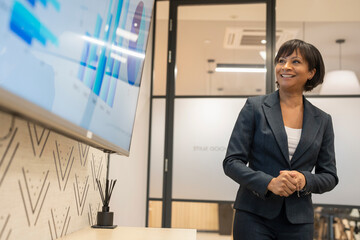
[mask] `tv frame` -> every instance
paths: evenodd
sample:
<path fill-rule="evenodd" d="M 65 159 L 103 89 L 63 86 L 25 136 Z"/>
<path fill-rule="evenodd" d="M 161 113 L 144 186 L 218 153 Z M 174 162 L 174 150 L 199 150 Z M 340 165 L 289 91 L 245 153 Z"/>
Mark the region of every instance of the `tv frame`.
<path fill-rule="evenodd" d="M 131 148 L 131 144 L 136 116 L 136 109 L 135 112 L 132 128 L 129 146 L 129 150 L 127 150 L 76 124 L 73 123 L 68 120 L 57 115 L 27 100 L 4 89 L 0 88 L 0 111 L 2 111 L 35 123 L 43 127 L 72 139 L 76 141 L 80 141 L 93 147 L 108 153 L 117 153 L 123 155 L 128 156 Z M 154 0 L 149 26 L 145 47 L 148 45 L 149 38 L 151 34 L 150 32 L 152 28 L 155 1 Z M 144 73 L 145 58 L 143 62 L 140 74 L 142 80 Z M 140 93 L 140 91 L 138 92 L 136 107 L 137 106 Z M 145 55 L 148 49 L 147 46 L 144 53 Z M 141 80 L 138 87 L 141 88 Z"/>
<path fill-rule="evenodd" d="M 77 141 L 81 141 L 91 146 L 109 153 L 118 153 L 129 157 L 129 152 L 120 147 L 81 127 L 65 119 L 60 117 L 55 114 L 48 111 L 39 106 L 0 88 L 0 110 L 19 117 L 29 120 L 38 124 L 53 131 Z"/>

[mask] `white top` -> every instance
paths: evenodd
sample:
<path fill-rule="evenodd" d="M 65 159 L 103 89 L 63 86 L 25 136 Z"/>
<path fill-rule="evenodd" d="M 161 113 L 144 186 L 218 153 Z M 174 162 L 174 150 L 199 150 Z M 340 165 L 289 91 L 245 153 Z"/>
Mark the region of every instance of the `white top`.
<path fill-rule="evenodd" d="M 296 149 L 300 140 L 302 129 L 298 129 L 290 128 L 286 126 L 285 125 L 286 134 L 287 132 L 288 143 L 289 155 L 289 159 L 291 160 Z"/>

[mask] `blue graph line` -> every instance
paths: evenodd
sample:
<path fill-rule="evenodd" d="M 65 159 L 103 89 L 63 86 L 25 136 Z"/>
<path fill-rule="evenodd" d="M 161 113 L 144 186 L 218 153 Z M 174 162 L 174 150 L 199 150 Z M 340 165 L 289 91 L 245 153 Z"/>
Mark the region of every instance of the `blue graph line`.
<path fill-rule="evenodd" d="M 116 32 L 118 28 L 125 29 L 127 22 L 127 17 L 130 4 L 130 0 L 119 0 L 117 5 L 115 6 L 116 14 L 112 15 L 113 0 L 110 0 L 107 15 L 107 19 L 104 25 L 104 34 L 101 41 L 99 37 L 102 26 L 102 19 L 98 13 L 97 18 L 94 35 L 92 37 L 87 32 L 86 37 L 93 38 L 87 40 L 84 44 L 78 72 L 78 78 L 98 96 L 110 106 L 113 107 L 116 89 L 118 82 L 121 62 L 117 59 L 113 59 L 110 46 L 121 46 L 124 39 L 121 35 L 118 41 Z M 135 12 L 131 32 L 138 35 L 138 39 L 134 41 L 129 40 L 129 48 L 137 52 L 144 50 L 145 37 L 144 34 L 146 26 L 144 3 L 140 1 Z M 139 86 L 140 79 L 137 73 L 144 61 L 131 56 L 127 56 L 127 78 L 120 80 L 132 85 Z M 114 15 L 114 24 L 111 23 Z M 112 28 L 112 34 L 109 40 L 110 34 Z M 116 55 L 122 55 L 117 52 Z"/>
<path fill-rule="evenodd" d="M 103 81 L 100 92 L 99 97 L 100 95 L 100 98 L 106 102 L 106 101 L 108 97 L 109 90 L 111 78 L 111 76 L 110 72 L 113 67 L 114 61 L 114 59 L 110 57 L 109 58 L 106 65 L 104 78 Z"/>
<path fill-rule="evenodd" d="M 81 79 L 79 80 L 83 81 L 85 71 L 87 63 L 87 62 L 89 55 L 90 48 L 90 44 L 89 42 L 85 42 L 85 45 L 84 45 L 81 57 L 79 70 L 78 73 L 78 79 Z M 85 36 L 89 37 L 91 36 L 90 33 L 86 32 L 85 35 Z"/>
<path fill-rule="evenodd" d="M 108 95 L 110 84 L 111 78 L 112 77 L 107 74 L 105 74 L 103 78 L 103 82 L 101 88 L 101 90 L 99 95 L 101 99 L 105 102 L 106 102 Z M 107 61 L 109 62 L 113 62 L 111 58 Z"/>
<path fill-rule="evenodd" d="M 58 12 L 60 11 L 60 3 L 56 0 L 28 0 L 29 4 L 30 3 L 34 8 L 36 4 L 36 1 L 40 2 L 44 7 L 47 7 L 48 3 L 51 3 Z"/>
<path fill-rule="evenodd" d="M 122 19 L 123 19 L 120 27 L 121 29 L 125 29 L 126 25 L 127 15 L 129 10 L 129 6 L 130 0 L 126 0 L 124 8 L 124 15 Z M 121 65 L 120 61 L 115 61 L 114 68 L 113 66 L 113 71 L 112 75 L 117 79 L 119 78 L 120 65 Z M 118 44 L 118 46 L 121 46 L 123 41 L 123 37 L 120 37 Z"/>
<path fill-rule="evenodd" d="M 109 91 L 115 91 L 115 88 L 114 90 L 110 90 L 110 82 L 115 60 L 113 58 L 109 57 L 106 64 L 105 70 L 105 74 L 102 85 L 100 91 L 100 97 L 106 102 L 107 100 Z M 113 31 L 111 39 L 111 44 L 117 45 L 116 44 L 116 33 L 119 23 L 120 17 L 122 10 L 123 1 L 121 0 L 118 2 L 116 16 L 115 18 Z M 111 52 L 110 50 L 109 55 L 110 57 Z M 116 88 L 116 83 L 114 87 Z"/>
<path fill-rule="evenodd" d="M 31 45 L 33 37 L 28 33 L 25 31 L 24 30 L 21 26 L 19 28 L 18 24 L 15 23 L 15 21 L 10 21 L 10 29 L 26 42 L 27 44 Z"/>
<path fill-rule="evenodd" d="M 108 105 L 112 107 L 113 106 L 116 90 L 117 83 L 119 76 L 120 68 L 121 64 L 120 61 L 116 60 L 117 61 L 114 61 L 113 71 L 112 74 L 113 78 L 111 78 L 110 87 L 107 99 L 106 101 Z M 127 16 L 129 11 L 130 0 L 126 0 L 124 6 L 124 8 L 122 20 L 120 28 L 123 29 L 125 29 L 127 20 Z M 118 43 L 116 44 L 114 45 L 121 46 L 123 41 L 123 37 L 120 37 Z"/>
<path fill-rule="evenodd" d="M 54 7 L 57 11 L 60 11 L 60 3 L 56 0 L 48 0 L 48 2 L 50 2 Z"/>
<path fill-rule="evenodd" d="M 107 58 L 105 56 L 107 51 L 107 47 L 105 46 L 103 46 L 101 50 L 98 66 L 98 67 L 95 79 L 95 83 L 93 88 L 93 92 L 97 95 L 99 95 L 101 87 L 103 80 L 105 69 L 106 62 Z M 103 39 L 105 43 L 108 41 L 110 33 L 112 19 L 112 15 L 111 12 L 113 0 L 111 0 L 109 5 L 107 18 L 106 25 L 105 35 Z"/>
<path fill-rule="evenodd" d="M 28 1 L 34 8 L 35 5 L 35 1 L 37 0 L 28 0 Z"/>
<path fill-rule="evenodd" d="M 85 85 L 89 87 L 91 89 L 93 88 L 94 76 L 94 72 L 92 71 L 96 69 L 97 58 L 96 54 L 97 50 L 97 44 L 91 44 L 89 56 L 87 63 L 87 67 L 88 67 L 85 72 Z M 100 15 L 98 13 L 97 18 L 94 33 L 93 37 L 96 39 L 98 39 L 100 35 L 100 32 L 102 23 L 102 19 Z"/>
<path fill-rule="evenodd" d="M 106 102 L 110 107 L 114 107 L 113 106 L 115 95 L 117 83 L 117 79 L 115 78 L 111 78 L 110 87 L 109 85 L 110 92 L 109 90 L 108 96 Z"/>
<path fill-rule="evenodd" d="M 10 21 L 10 29 L 25 41 L 26 43 L 31 44 L 33 38 L 37 39 L 41 44 L 45 45 L 48 40 L 52 42 L 54 45 L 58 46 L 58 40 L 56 36 L 47 28 L 23 5 L 19 2 L 15 1 Z"/>
<path fill-rule="evenodd" d="M 37 0 L 41 2 L 44 7 L 47 7 L 47 1 L 45 0 Z"/>

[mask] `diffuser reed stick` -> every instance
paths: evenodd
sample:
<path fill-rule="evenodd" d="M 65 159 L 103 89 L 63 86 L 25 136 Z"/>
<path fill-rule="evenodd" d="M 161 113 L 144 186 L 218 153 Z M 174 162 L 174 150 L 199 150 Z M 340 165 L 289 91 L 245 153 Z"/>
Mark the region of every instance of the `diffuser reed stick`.
<path fill-rule="evenodd" d="M 101 199 L 103 204 L 102 211 L 105 212 L 109 212 L 109 204 L 112 193 L 117 180 L 112 180 L 106 179 L 105 186 L 105 191 L 103 191 L 103 187 L 99 179 L 96 179 L 96 180 L 100 194 Z"/>

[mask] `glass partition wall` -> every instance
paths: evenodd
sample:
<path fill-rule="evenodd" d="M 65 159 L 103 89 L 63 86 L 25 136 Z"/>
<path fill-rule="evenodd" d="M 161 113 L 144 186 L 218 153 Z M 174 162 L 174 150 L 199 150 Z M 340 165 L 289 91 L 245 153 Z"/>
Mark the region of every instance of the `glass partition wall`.
<path fill-rule="evenodd" d="M 193 6 L 178 6 L 176 50 L 175 91 L 176 96 L 227 96 L 254 95 L 265 94 L 265 77 L 266 73 L 265 62 L 266 38 L 266 4 L 239 4 L 217 5 Z"/>
<path fill-rule="evenodd" d="M 356 215 L 360 200 L 358 194 L 350 194 L 351 182 L 358 182 L 356 170 L 360 168 L 353 159 L 360 159 L 360 153 L 355 145 L 360 135 L 360 128 L 356 122 L 356 116 L 360 116 L 359 108 L 360 93 L 356 92 L 360 71 L 360 49 L 357 45 L 360 41 L 360 18 L 354 9 L 360 9 L 360 3 L 354 0 L 345 5 L 335 2 L 308 0 L 300 3 L 291 0 L 263 1 L 178 1 L 156 1 L 156 11 L 153 80 L 151 100 L 151 139 L 149 159 L 149 185 L 147 226 L 160 227 L 196 228 L 202 235 L 198 239 L 206 239 L 206 234 L 212 234 L 219 237 L 214 239 L 230 239 L 233 213 L 232 206 L 238 186 L 223 174 L 222 163 L 231 131 L 237 116 L 248 96 L 267 94 L 276 90 L 273 67 L 273 58 L 277 50 L 283 42 L 295 38 L 302 39 L 316 46 L 323 55 L 327 75 L 339 70 L 350 70 L 355 76 L 357 82 L 349 88 L 347 75 L 340 75 L 331 91 L 319 87 L 306 94 L 309 100 L 332 115 L 337 139 L 336 150 L 341 182 L 336 190 L 326 195 L 314 196 L 316 211 L 316 239 L 336 239 L 342 234 L 357 237 L 355 220 L 360 217 Z M 344 118 L 343 114 L 355 116 L 355 118 Z M 339 212 L 349 214 L 339 218 Z M 344 194 L 348 196 L 346 201 L 341 200 Z"/>
<path fill-rule="evenodd" d="M 240 96 L 245 96 L 265 94 L 266 90 L 266 74 L 265 59 L 262 55 L 266 50 L 266 3 L 259 3 L 251 4 L 244 3 L 240 4 L 196 5 L 179 5 L 177 9 L 176 50 L 174 81 L 175 85 L 173 134 L 172 161 L 171 218 L 171 227 L 186 228 L 196 228 L 199 232 L 208 233 L 220 233 L 230 239 L 232 214 L 232 205 L 238 185 L 223 174 L 222 161 L 224 157 L 227 143 L 239 110 L 244 103 L 245 98 Z"/>
<path fill-rule="evenodd" d="M 194 228 L 204 232 L 230 234 L 232 218 L 232 204 L 237 186 L 223 175 L 221 164 L 235 119 L 247 96 L 260 95 L 270 91 L 273 84 L 272 59 L 266 60 L 266 52 L 271 55 L 274 27 L 274 14 L 270 14 L 274 7 L 270 1 L 156 1 L 156 9 L 153 81 L 152 90 L 151 142 L 149 164 L 149 196 L 147 225 L 151 227 L 167 227 Z M 226 116 L 229 121 L 219 128 L 222 120 L 221 115 Z M 199 170 L 208 176 L 199 178 Z M 206 177 L 212 182 L 205 181 Z"/>

